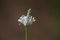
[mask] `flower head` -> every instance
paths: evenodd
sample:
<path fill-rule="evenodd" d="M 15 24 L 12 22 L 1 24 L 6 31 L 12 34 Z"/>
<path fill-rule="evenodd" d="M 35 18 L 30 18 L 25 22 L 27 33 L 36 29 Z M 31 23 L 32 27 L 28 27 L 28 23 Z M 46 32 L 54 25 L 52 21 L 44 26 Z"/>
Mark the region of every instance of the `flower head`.
<path fill-rule="evenodd" d="M 29 9 L 26 16 L 24 15 L 21 16 L 18 20 L 18 22 L 24 24 L 25 27 L 27 24 L 29 25 L 36 21 L 33 16 L 30 15 L 31 9 Z"/>

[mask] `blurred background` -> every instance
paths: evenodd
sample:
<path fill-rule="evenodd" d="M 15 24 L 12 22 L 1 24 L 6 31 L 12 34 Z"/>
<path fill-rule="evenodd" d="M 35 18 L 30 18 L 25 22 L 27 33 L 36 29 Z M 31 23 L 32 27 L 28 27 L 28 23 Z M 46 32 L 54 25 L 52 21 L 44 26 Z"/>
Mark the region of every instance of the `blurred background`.
<path fill-rule="evenodd" d="M 25 29 L 24 25 L 21 25 L 19 26 L 17 21 L 20 16 L 22 15 L 26 15 L 28 9 L 31 8 L 32 10 L 32 15 L 35 17 L 36 21 L 36 22 L 29 26 L 29 40 L 60 40 L 60 0 L 0 0 L 0 40 L 25 40 L 25 31 L 24 27 Z"/>

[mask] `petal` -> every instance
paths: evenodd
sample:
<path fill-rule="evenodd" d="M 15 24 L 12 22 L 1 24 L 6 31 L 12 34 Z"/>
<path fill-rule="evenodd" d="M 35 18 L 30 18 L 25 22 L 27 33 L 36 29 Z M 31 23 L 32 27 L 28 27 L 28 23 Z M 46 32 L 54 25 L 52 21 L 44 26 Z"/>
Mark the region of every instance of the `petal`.
<path fill-rule="evenodd" d="M 23 20 L 18 19 L 18 22 L 21 22 Z"/>

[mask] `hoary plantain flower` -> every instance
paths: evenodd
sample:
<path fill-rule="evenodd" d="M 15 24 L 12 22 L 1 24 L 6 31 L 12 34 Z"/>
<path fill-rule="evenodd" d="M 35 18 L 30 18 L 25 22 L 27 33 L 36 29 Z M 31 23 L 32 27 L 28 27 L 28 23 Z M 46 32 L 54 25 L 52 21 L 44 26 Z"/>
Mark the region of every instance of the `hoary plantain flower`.
<path fill-rule="evenodd" d="M 18 20 L 18 22 L 23 24 L 25 27 L 25 36 L 26 40 L 28 40 L 28 26 L 34 22 L 36 21 L 32 15 L 31 17 L 31 9 L 29 9 L 26 16 L 24 15 L 21 16 Z"/>

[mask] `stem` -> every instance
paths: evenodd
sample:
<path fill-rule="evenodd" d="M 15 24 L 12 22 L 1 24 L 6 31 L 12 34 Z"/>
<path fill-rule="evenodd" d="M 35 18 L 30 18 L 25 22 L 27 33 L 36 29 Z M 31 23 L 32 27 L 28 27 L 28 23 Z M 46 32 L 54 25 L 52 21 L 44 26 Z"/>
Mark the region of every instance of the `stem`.
<path fill-rule="evenodd" d="M 25 30 L 25 40 L 28 40 L 28 25 L 26 25 Z"/>

